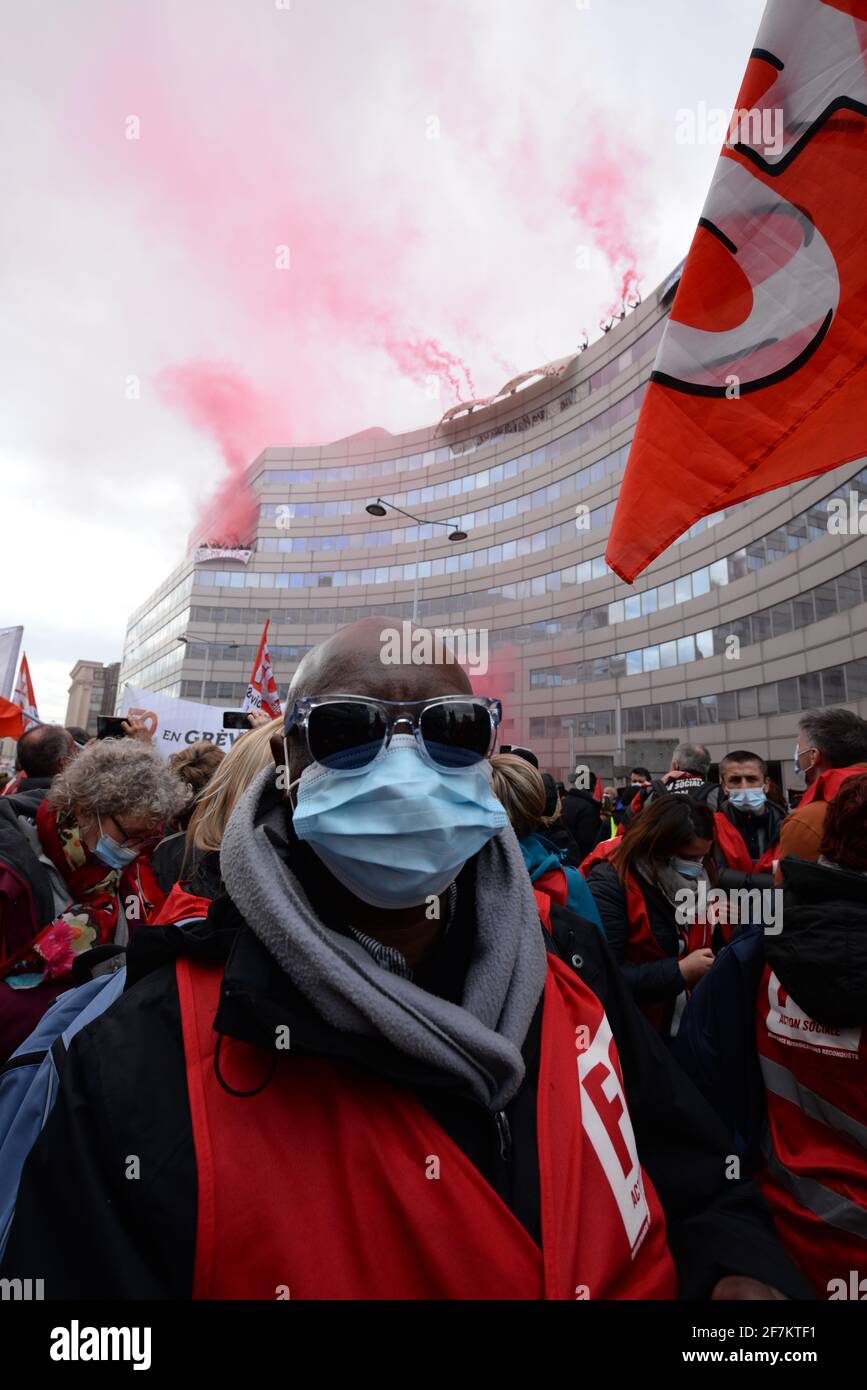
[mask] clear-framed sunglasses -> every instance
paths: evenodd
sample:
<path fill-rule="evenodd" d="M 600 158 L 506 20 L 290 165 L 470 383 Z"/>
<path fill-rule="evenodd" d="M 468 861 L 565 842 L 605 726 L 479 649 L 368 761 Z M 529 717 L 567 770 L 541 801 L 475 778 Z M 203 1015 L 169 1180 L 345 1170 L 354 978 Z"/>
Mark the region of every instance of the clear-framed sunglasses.
<path fill-rule="evenodd" d="M 499 700 L 483 696 L 461 695 L 444 696 L 418 701 L 396 702 L 354 695 L 330 694 L 300 697 L 287 712 L 283 731 L 303 730 L 309 755 L 318 765 L 335 770 L 358 770 L 367 766 L 388 749 L 395 731 L 401 725 L 414 736 L 419 753 L 431 764 L 444 771 L 458 771 L 483 761 L 493 750 L 503 711 Z"/>

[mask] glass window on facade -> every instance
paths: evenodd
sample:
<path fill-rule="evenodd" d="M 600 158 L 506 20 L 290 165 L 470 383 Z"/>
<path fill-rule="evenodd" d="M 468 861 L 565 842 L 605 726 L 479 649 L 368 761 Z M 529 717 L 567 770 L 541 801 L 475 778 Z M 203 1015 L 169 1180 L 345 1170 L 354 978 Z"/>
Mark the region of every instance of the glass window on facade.
<path fill-rule="evenodd" d="M 769 716 L 778 713 L 777 699 L 778 695 L 776 684 L 770 684 L 758 688 L 758 711 L 761 716 Z"/>
<path fill-rule="evenodd" d="M 813 591 L 816 613 L 816 620 L 820 621 L 824 618 L 835 614 L 839 611 L 837 599 L 837 588 L 835 580 L 819 586 Z"/>
<path fill-rule="evenodd" d="M 647 615 L 657 612 L 657 592 L 654 590 L 649 590 L 641 595 L 641 615 Z"/>
<path fill-rule="evenodd" d="M 849 701 L 854 701 L 867 697 L 867 658 L 850 662 L 846 669 L 846 681 Z"/>
<path fill-rule="evenodd" d="M 856 571 L 852 573 L 841 575 L 837 580 L 838 602 L 841 612 L 859 604 L 862 600 L 861 586 L 859 573 Z"/>
<path fill-rule="evenodd" d="M 675 595 L 674 584 L 670 582 L 658 586 L 657 593 L 658 609 L 664 609 L 673 605 L 675 601 Z"/>
<path fill-rule="evenodd" d="M 640 596 L 636 595 L 632 595 L 624 601 L 625 617 L 627 621 L 641 617 L 641 603 Z"/>
<path fill-rule="evenodd" d="M 812 592 L 799 596 L 793 600 L 794 627 L 798 629 L 810 625 L 815 622 L 815 613 L 814 602 Z"/>
<path fill-rule="evenodd" d="M 844 670 L 841 666 L 827 669 L 821 673 L 823 694 L 821 704 L 825 706 L 836 706 L 846 701 L 846 679 Z"/>
<path fill-rule="evenodd" d="M 706 566 L 692 573 L 692 593 L 694 597 L 700 597 L 710 591 L 710 568 Z"/>
<path fill-rule="evenodd" d="M 717 704 L 718 706 L 718 701 L 715 695 L 701 697 L 698 702 L 699 714 L 699 722 L 704 725 L 717 723 L 719 719 Z"/>
<path fill-rule="evenodd" d="M 771 616 L 773 636 L 785 635 L 793 630 L 794 624 L 791 602 L 787 602 L 771 608 Z"/>
<path fill-rule="evenodd" d="M 766 610 L 752 615 L 751 621 L 752 637 L 752 642 L 762 642 L 768 640 L 771 635 L 771 622 L 770 613 Z"/>
<path fill-rule="evenodd" d="M 780 714 L 797 711 L 800 707 L 799 687 L 797 678 L 790 678 L 777 681 L 777 690 Z"/>

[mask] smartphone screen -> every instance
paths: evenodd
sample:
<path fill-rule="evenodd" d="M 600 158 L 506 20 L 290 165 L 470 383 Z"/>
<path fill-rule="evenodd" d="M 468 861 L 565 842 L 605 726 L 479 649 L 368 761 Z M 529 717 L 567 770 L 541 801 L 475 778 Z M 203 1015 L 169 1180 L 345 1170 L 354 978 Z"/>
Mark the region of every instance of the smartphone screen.
<path fill-rule="evenodd" d="M 251 726 L 248 721 L 248 712 L 239 710 L 227 710 L 223 712 L 222 726 L 224 729 L 237 730 L 249 730 Z"/>
<path fill-rule="evenodd" d="M 126 719 L 121 716 L 113 716 L 97 715 L 97 739 L 114 738 L 122 738 L 127 736 L 122 726 Z"/>

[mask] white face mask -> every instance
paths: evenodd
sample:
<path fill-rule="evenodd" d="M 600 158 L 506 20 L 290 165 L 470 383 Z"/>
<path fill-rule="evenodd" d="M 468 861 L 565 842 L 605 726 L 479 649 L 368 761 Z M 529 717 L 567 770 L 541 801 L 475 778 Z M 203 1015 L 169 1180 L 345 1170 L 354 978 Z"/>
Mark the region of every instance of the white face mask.
<path fill-rule="evenodd" d="M 728 799 L 736 809 L 751 811 L 755 813 L 762 811 L 767 801 L 767 793 L 761 788 L 747 788 L 734 790 L 728 793 Z"/>
<path fill-rule="evenodd" d="M 672 857 L 669 862 L 671 868 L 684 877 L 692 879 L 699 879 L 703 873 L 703 864 L 700 862 Z"/>
<path fill-rule="evenodd" d="M 101 835 L 93 851 L 94 856 L 109 868 L 121 871 L 138 857 L 139 850 L 121 846 L 102 830 L 101 819 L 97 817 Z"/>
<path fill-rule="evenodd" d="M 490 789 L 491 767 L 487 759 L 462 770 L 446 772 L 428 763 L 419 755 L 412 735 L 395 735 L 387 751 L 360 772 L 348 773 L 315 765 L 306 768 L 299 781 L 293 825 L 299 840 L 308 842 L 336 879 L 359 899 L 373 906 L 392 910 L 418 906 L 446 889 L 467 860 L 507 823 L 506 813 Z"/>

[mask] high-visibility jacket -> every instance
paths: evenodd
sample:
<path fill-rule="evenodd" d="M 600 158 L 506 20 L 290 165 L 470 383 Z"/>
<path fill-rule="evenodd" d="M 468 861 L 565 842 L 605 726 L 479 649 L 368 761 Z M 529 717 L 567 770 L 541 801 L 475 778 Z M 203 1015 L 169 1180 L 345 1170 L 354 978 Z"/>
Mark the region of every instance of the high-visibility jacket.
<path fill-rule="evenodd" d="M 562 961 L 550 955 L 544 994 L 537 1109 L 542 1244 L 540 1248 L 491 1186 L 410 1090 L 353 1066 L 349 1060 L 293 1054 L 291 1048 L 270 1053 L 240 1041 L 218 1036 L 213 1029 L 223 968 L 181 957 L 176 966 L 197 1172 L 198 1206 L 193 1297 L 200 1299 L 673 1299 L 678 1289 L 658 1196 L 639 1163 L 616 1046 L 600 1001 Z"/>
<path fill-rule="evenodd" d="M 768 1128 L 760 1184 L 772 1211 L 782 1244 L 822 1297 L 827 1297 L 832 1279 L 848 1280 L 851 1270 L 867 1276 L 867 1043 L 862 1026 L 823 1026 L 808 1016 L 787 992 L 770 966 L 766 966 L 757 998 L 757 1046 L 767 1100 Z"/>
<path fill-rule="evenodd" d="M 652 929 L 643 892 L 633 874 L 627 874 L 625 889 L 626 905 L 630 928 L 624 959 L 628 963 L 642 964 L 668 958 L 668 953 L 664 950 Z M 682 946 L 678 957 L 683 957 L 693 951 L 711 946 L 713 928 L 711 924 L 697 922 L 681 925 L 674 922 Z M 619 847 L 619 839 L 615 838 L 597 845 L 582 862 L 581 871 L 586 878 L 594 863 L 608 860 Z M 656 1030 L 661 1032 L 668 1004 L 639 1003 L 641 1010 Z M 684 999 L 688 999 L 689 991 L 684 990 Z"/>

